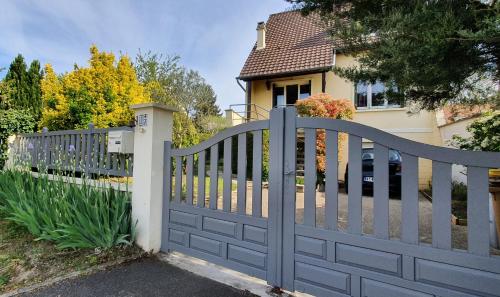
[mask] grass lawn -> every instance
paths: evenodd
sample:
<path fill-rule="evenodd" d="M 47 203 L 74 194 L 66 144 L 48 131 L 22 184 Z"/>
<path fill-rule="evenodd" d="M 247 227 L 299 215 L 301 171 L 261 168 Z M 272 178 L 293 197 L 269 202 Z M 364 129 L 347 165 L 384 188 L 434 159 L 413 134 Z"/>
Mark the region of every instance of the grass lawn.
<path fill-rule="evenodd" d="M 10 222 L 0 218 L 0 294 L 19 288 L 35 284 L 51 278 L 61 276 L 71 272 L 80 271 L 105 263 L 143 256 L 144 254 L 140 249 L 134 246 L 130 246 L 118 247 L 107 250 L 87 249 L 69 250 L 61 250 L 56 248 L 54 244 L 46 241 L 35 241 L 33 237 L 25 230 L 17 226 Z"/>

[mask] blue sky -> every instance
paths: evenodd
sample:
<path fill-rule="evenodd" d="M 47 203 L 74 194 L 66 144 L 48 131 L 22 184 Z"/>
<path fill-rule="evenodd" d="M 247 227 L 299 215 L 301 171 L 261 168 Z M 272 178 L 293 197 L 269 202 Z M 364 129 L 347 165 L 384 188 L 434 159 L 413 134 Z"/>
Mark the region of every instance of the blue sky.
<path fill-rule="evenodd" d="M 28 61 L 39 59 L 42 64 L 51 63 L 58 73 L 71 70 L 74 64 L 86 65 L 89 55 L 88 49 L 94 42 L 100 50 L 112 51 L 116 54 L 122 52 L 134 58 L 138 50 L 180 55 L 182 64 L 189 68 L 198 70 L 214 88 L 218 97 L 218 103 L 223 109 L 234 103 L 244 103 L 244 95 L 235 80 L 256 38 L 256 25 L 258 21 L 266 21 L 269 14 L 287 9 L 290 5 L 283 0 L 214 0 L 210 1 L 198 0 L 152 0 L 148 1 L 76 0 L 32 0 L 4 0 L 0 12 L 0 67 L 7 67 L 18 53 L 22 53 Z M 6 71 L 2 71 L 0 77 L 4 76 Z"/>

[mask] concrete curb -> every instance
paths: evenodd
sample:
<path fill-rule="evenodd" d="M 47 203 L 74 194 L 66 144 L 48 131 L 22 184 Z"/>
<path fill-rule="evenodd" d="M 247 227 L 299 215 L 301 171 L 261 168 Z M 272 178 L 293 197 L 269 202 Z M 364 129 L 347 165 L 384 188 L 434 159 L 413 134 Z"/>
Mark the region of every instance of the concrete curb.
<path fill-rule="evenodd" d="M 0 297 L 11 297 L 16 296 L 20 294 L 27 293 L 46 287 L 47 287 L 62 281 L 76 278 L 82 276 L 94 273 L 99 271 L 103 271 L 115 266 L 130 262 L 148 256 L 131 257 L 111 262 L 92 267 L 85 270 L 72 272 L 65 275 L 60 276 L 49 279 L 36 284 L 14 290 L 6 293 L 0 294 Z"/>
<path fill-rule="evenodd" d="M 186 270 L 195 274 L 212 280 L 221 283 L 225 284 L 240 290 L 246 290 L 259 296 L 286 297 L 312 297 L 312 296 L 304 293 L 292 292 L 294 293 L 284 291 L 280 294 L 272 292 L 273 288 L 266 283 L 266 281 L 229 269 L 223 267 L 212 263 L 177 252 L 171 252 L 167 254 L 161 253 L 157 254 L 158 259 L 166 262 L 181 269 Z"/>

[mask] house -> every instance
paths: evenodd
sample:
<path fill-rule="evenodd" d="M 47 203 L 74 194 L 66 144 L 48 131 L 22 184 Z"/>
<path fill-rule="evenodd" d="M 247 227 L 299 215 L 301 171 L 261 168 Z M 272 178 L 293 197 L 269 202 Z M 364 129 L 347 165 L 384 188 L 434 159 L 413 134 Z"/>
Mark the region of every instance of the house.
<path fill-rule="evenodd" d="M 408 139 L 429 144 L 438 145 L 442 143 L 434 112 L 421 111 L 413 114 L 399 102 L 384 97 L 385 87 L 383 83 L 368 84 L 349 81 L 334 74 L 332 68 L 342 66 L 356 65 L 356 59 L 333 46 L 317 15 L 302 16 L 299 11 L 287 11 L 270 15 L 267 23 L 259 22 L 257 26 L 257 39 L 237 79 L 245 92 L 245 101 L 231 106 L 226 115 L 233 125 L 248 121 L 266 118 L 272 108 L 293 104 L 297 101 L 318 93 L 328 93 L 335 99 L 347 99 L 352 101 L 356 108 L 354 121 L 383 130 Z M 422 187 L 427 187 L 431 177 L 431 162 L 427 160 L 420 160 L 419 168 L 420 178 L 419 182 Z M 341 162 L 339 176 L 342 180 L 345 164 Z M 373 144 L 369 140 L 363 140 L 363 147 L 369 147 Z M 344 148 L 344 161 L 348 153 Z"/>
<path fill-rule="evenodd" d="M 471 137 L 470 132 L 467 131 L 467 127 L 480 118 L 483 112 L 492 109 L 489 105 L 466 106 L 460 105 L 448 105 L 436 112 L 437 122 L 441 137 L 443 146 L 452 147 L 453 136 L 457 135 L 461 137 Z M 466 170 L 465 166 L 457 165 L 452 167 L 452 180 L 467 184 Z"/>

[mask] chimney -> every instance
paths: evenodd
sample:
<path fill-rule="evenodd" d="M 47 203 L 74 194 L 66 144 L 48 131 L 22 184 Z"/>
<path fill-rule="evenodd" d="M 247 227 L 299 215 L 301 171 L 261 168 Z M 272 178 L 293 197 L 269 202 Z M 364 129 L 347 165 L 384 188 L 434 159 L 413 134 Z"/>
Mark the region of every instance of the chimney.
<path fill-rule="evenodd" d="M 257 50 L 259 50 L 265 48 L 266 43 L 265 42 L 265 36 L 266 26 L 265 22 L 259 22 L 257 26 Z"/>

